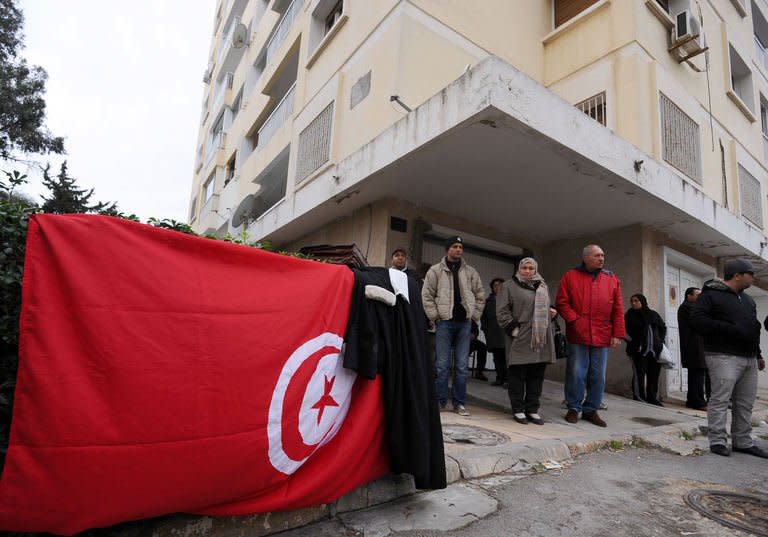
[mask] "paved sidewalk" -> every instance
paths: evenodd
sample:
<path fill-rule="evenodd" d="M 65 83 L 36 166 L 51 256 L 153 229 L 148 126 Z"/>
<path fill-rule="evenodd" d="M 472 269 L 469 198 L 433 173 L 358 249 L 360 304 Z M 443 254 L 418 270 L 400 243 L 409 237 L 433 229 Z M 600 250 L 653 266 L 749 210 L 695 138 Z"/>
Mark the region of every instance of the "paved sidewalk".
<path fill-rule="evenodd" d="M 573 425 L 564 420 L 563 395 L 563 383 L 545 381 L 541 401 L 540 414 L 545 421 L 545 425 L 519 424 L 512 419 L 507 392 L 503 388 L 471 378 L 468 383 L 468 407 L 472 416 L 462 417 L 452 412 L 441 413 L 444 430 L 449 483 L 461 479 L 470 479 L 511 470 L 520 463 L 531 464 L 562 461 L 576 455 L 610 446 L 628 445 L 640 443 L 684 455 L 694 454 L 709 449 L 705 433 L 707 421 L 705 412 L 688 409 L 674 401 L 660 407 L 609 394 L 603 399 L 608 409 L 598 411 L 607 424 L 605 429 L 582 420 Z M 753 422 L 764 425 L 768 414 L 767 402 L 758 400 L 753 416 Z"/>
<path fill-rule="evenodd" d="M 545 380 L 540 413 L 546 422 L 543 426 L 517 424 L 512 418 L 506 389 L 473 379 L 468 380 L 468 407 L 472 416 L 462 417 L 450 411 L 441 413 L 444 434 L 448 483 L 453 483 L 446 490 L 415 494 L 411 476 L 388 476 L 359 488 L 330 504 L 285 512 L 275 512 L 243 517 L 202 517 L 190 515 L 173 515 L 152 520 L 126 524 L 110 530 L 113 537 L 184 535 L 191 537 L 227 537 L 234 535 L 264 536 L 316 522 L 345 520 L 345 525 L 363 530 L 364 534 L 383 537 L 394 529 L 452 529 L 468 524 L 467 513 L 454 510 L 456 493 L 462 495 L 461 504 L 472 501 L 471 517 L 481 517 L 495 509 L 495 500 L 474 493 L 473 482 L 514 479 L 517 471 L 528 472 L 533 467 L 555 467 L 577 455 L 605 448 L 615 449 L 630 445 L 644 445 L 683 455 L 702 453 L 708 449 L 708 441 L 701 428 L 706 426 L 706 413 L 687 409 L 674 400 L 661 408 L 610 394 L 605 396 L 606 409 L 599 412 L 608 425 L 604 429 L 582 420 L 575 424 L 564 421 L 566 409 L 562 408 L 563 386 L 559 383 Z M 759 398 L 752 419 L 761 443 L 768 439 L 768 399 Z M 396 499 L 402 520 L 392 520 L 392 509 L 383 505 Z"/>

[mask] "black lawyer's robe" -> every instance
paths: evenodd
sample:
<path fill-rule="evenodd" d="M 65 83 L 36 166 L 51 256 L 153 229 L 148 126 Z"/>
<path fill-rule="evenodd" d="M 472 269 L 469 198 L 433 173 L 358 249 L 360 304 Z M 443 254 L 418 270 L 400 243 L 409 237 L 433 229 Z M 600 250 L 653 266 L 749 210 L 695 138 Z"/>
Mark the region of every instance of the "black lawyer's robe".
<path fill-rule="evenodd" d="M 434 367 L 425 351 L 426 324 L 421 301 L 420 283 L 412 277 L 408 276 L 409 302 L 399 295 L 395 307 L 365 297 L 365 285 L 374 285 L 393 292 L 387 268 L 372 268 L 354 269 L 355 277 L 350 318 L 347 329 L 344 365 L 370 380 L 380 373 L 382 377 L 386 432 L 392 473 L 408 473 L 413 475 L 416 489 L 437 489 L 446 487 L 445 463 L 442 430 L 436 393 Z"/>

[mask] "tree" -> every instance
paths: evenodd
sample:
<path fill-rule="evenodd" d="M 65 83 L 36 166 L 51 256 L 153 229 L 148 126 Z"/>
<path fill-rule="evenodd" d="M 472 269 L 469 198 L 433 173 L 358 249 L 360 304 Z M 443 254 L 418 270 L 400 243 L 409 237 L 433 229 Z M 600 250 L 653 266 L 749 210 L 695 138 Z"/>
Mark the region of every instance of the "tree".
<path fill-rule="evenodd" d="M 42 181 L 44 185 L 50 192 L 50 198 L 43 197 L 42 211 L 48 213 L 62 214 L 75 213 L 94 213 L 117 214 L 117 206 L 115 202 L 109 203 L 97 202 L 92 205 L 89 204 L 95 189 L 86 190 L 79 188 L 76 184 L 76 179 L 68 176 L 67 171 L 67 164 L 65 160 L 61 165 L 59 174 L 55 177 L 50 177 L 50 163 L 44 168 Z"/>
<path fill-rule="evenodd" d="M 34 153 L 38 154 L 55 153 L 60 154 L 64 152 L 63 138 L 52 135 L 44 125 L 46 106 L 44 95 L 47 76 L 45 70 L 38 66 L 31 66 L 18 54 L 23 47 L 23 16 L 21 11 L 16 5 L 16 0 L 0 0 L 0 158 L 14 160 L 12 153 Z"/>

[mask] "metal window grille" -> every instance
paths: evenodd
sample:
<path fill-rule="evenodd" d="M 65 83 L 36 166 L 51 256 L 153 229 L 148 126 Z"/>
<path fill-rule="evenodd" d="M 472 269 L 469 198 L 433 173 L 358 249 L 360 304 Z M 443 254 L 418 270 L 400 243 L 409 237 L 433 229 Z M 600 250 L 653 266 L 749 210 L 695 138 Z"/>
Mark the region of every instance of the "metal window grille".
<path fill-rule="evenodd" d="M 603 92 L 576 104 L 575 106 L 590 117 L 603 125 L 606 125 L 606 96 L 605 92 Z"/>
<path fill-rule="evenodd" d="M 760 184 L 758 180 L 740 165 L 738 165 L 740 192 L 740 199 L 741 215 L 756 225 L 762 228 L 763 224 L 761 190 Z"/>
<path fill-rule="evenodd" d="M 299 134 L 298 159 L 296 179 L 297 184 L 329 160 L 334 102 L 332 102 Z"/>
<path fill-rule="evenodd" d="M 700 146 L 699 126 L 667 97 L 660 93 L 660 106 L 663 159 L 689 177 L 701 184 Z"/>

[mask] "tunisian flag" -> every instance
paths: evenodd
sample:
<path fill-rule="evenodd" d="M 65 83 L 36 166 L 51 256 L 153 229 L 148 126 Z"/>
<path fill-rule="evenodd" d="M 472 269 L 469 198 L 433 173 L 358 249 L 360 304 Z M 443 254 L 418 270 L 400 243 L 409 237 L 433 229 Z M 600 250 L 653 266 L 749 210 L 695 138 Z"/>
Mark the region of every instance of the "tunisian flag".
<path fill-rule="evenodd" d="M 0 529 L 70 534 L 89 528 L 176 512 L 231 515 L 284 510 L 324 503 L 388 472 L 380 382 L 368 381 L 343 368 L 340 353 L 349 313 L 353 274 L 347 268 L 293 258 L 108 217 L 36 215 L 30 221 L 23 288 L 19 371 L 9 451 L 0 483 Z"/>

